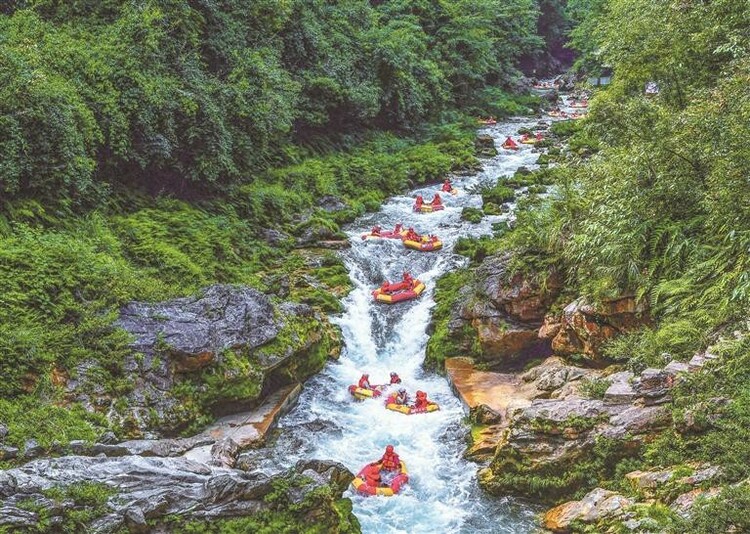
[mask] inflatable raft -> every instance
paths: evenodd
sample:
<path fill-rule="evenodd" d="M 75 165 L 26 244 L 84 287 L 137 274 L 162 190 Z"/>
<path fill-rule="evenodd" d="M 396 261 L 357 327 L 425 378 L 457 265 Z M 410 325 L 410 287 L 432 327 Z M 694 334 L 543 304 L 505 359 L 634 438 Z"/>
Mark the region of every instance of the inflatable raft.
<path fill-rule="evenodd" d="M 362 234 L 361 239 L 367 241 L 381 241 L 387 239 L 401 239 L 407 234 L 406 230 L 403 230 L 397 233 L 392 231 L 382 231 L 378 234 L 371 233 Z"/>
<path fill-rule="evenodd" d="M 534 137 L 529 137 L 525 139 L 519 139 L 519 142 L 523 144 L 534 145 L 536 144 L 538 140 Z"/>
<path fill-rule="evenodd" d="M 419 205 L 415 204 L 413 208 L 414 212 L 425 213 L 429 213 L 444 210 L 444 205 L 440 204 L 441 205 L 434 205 L 424 203 L 426 204 Z"/>
<path fill-rule="evenodd" d="M 405 239 L 402 241 L 405 247 L 411 249 L 425 252 L 432 251 L 436 251 L 441 249 L 443 245 L 441 240 L 437 239 L 438 240 L 433 241 L 427 236 L 421 236 L 419 240 L 415 240 Z"/>
<path fill-rule="evenodd" d="M 391 284 L 388 291 L 383 291 L 382 287 L 373 291 L 372 294 L 376 301 L 391 304 L 413 299 L 419 297 L 426 287 L 421 281 L 414 279 L 410 284 L 406 282 L 400 282 L 395 284 Z"/>
<path fill-rule="evenodd" d="M 586 102 L 574 102 L 570 104 L 571 109 L 572 108 L 583 109 L 588 107 L 588 103 Z"/>
<path fill-rule="evenodd" d="M 392 496 L 397 494 L 408 481 L 408 474 L 404 462 L 402 461 L 398 472 L 391 482 L 385 485 L 375 487 L 368 484 L 365 479 L 365 471 L 368 466 L 365 466 L 353 480 L 352 485 L 357 492 L 364 495 L 373 495 Z"/>
<path fill-rule="evenodd" d="M 550 111 L 546 113 L 548 116 L 553 117 L 559 118 L 560 117 L 565 117 L 568 115 L 564 112 L 560 111 Z"/>
<path fill-rule="evenodd" d="M 423 409 L 418 409 L 413 406 L 391 403 L 386 404 L 386 409 L 398 412 L 404 414 L 409 415 L 421 413 L 427 413 L 437 411 L 439 410 L 439 405 L 435 403 L 429 402 L 428 403 L 427 407 Z"/>
<path fill-rule="evenodd" d="M 518 150 L 519 147 L 516 145 L 511 144 L 506 142 L 505 142 L 500 146 L 504 149 L 509 150 Z"/>
<path fill-rule="evenodd" d="M 478 124 L 483 125 L 493 125 L 497 124 L 497 122 L 494 118 L 482 119 L 481 118 L 477 120 Z"/>
<path fill-rule="evenodd" d="M 364 400 L 372 398 L 380 397 L 382 395 L 382 391 L 386 389 L 387 386 L 383 385 L 377 385 L 372 387 L 372 389 L 362 388 L 355 385 L 350 385 L 348 389 L 351 395 L 360 400 Z"/>

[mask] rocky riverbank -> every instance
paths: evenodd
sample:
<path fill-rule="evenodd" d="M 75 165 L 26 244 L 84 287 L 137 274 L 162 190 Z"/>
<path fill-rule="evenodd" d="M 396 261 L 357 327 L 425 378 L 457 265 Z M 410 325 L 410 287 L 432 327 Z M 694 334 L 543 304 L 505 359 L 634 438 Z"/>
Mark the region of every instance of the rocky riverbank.
<path fill-rule="evenodd" d="M 602 488 L 589 489 L 600 480 L 613 477 L 619 461 L 636 456 L 663 431 L 677 425 L 689 432 L 696 419 L 688 414 L 684 420 L 674 421 L 671 392 L 688 375 L 701 372 L 707 362 L 712 364 L 718 357 L 709 351 L 697 354 L 688 362 L 671 361 L 662 368 L 648 368 L 637 374 L 615 365 L 603 366 L 604 359 L 599 349 L 606 340 L 647 320 L 645 309 L 626 296 L 593 308 L 579 299 L 564 307 L 559 314 L 548 314 L 542 324 L 531 322 L 521 325 L 537 337 L 556 355 L 535 361 L 523 372 L 499 372 L 485 369 L 493 355 L 501 366 L 514 358 L 524 358 L 523 345 L 509 352 L 507 345 L 497 344 L 498 350 L 483 350 L 481 358 L 450 358 L 445 361 L 446 375 L 469 413 L 473 426 L 470 445 L 465 456 L 487 466 L 480 470 L 480 483 L 486 490 L 499 496 L 519 495 L 550 504 L 587 490 L 581 501 L 570 501 L 549 510 L 541 519 L 544 527 L 555 532 L 576 532 L 587 523 L 603 530 L 619 523 L 634 531 L 648 523 L 643 512 L 657 500 L 682 517 L 687 517 L 698 496 L 713 497 L 720 490 L 710 484 L 719 478 L 720 469 L 709 464 L 672 466 L 661 469 L 628 472 L 623 478 L 633 491 L 625 494 Z M 497 267 L 485 266 L 474 273 L 473 287 L 489 288 L 487 273 L 495 273 L 497 288 L 487 293 L 488 302 L 534 319 L 549 309 L 533 284 L 516 277 L 502 279 L 508 255 L 485 259 Z M 483 330 L 460 327 L 459 331 L 468 332 L 482 343 Z M 462 321 L 465 308 L 457 308 L 455 318 Z M 511 338 L 517 333 L 507 328 L 500 333 Z M 571 354 L 578 354 L 577 365 L 565 358 Z M 473 309 L 488 309 L 474 300 Z"/>

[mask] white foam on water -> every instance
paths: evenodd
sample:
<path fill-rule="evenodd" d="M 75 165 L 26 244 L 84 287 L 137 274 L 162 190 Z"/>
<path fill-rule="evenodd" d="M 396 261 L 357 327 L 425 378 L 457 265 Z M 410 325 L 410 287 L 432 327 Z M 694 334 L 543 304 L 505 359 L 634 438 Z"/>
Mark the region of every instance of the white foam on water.
<path fill-rule="evenodd" d="M 422 187 L 405 196 L 392 197 L 377 213 L 364 215 L 347 229 L 353 247 L 342 254 L 355 288 L 343 301 L 344 313 L 331 320 L 341 328 L 345 342 L 344 354 L 307 383 L 297 406 L 280 421 L 281 439 L 258 467 L 269 471 L 291 465 L 299 459 L 319 458 L 337 460 L 356 473 L 368 462 L 379 459 L 387 444 L 393 444 L 410 472 L 410 481 L 396 497 L 364 497 L 348 491 L 364 532 L 381 534 L 466 532 L 471 533 L 527 533 L 535 530 L 534 508 L 513 500 L 488 496 L 477 487 L 477 465 L 462 458 L 469 429 L 464 410 L 443 376 L 422 369 L 432 308 L 435 281 L 439 276 L 466 262 L 451 252 L 458 237 L 490 234 L 492 223 L 507 220 L 509 215 L 486 217 L 477 225 L 460 220 L 462 207 L 482 207 L 481 197 L 467 193 L 467 189 L 481 182 L 511 176 L 518 167 L 536 168 L 538 153 L 524 144 L 519 151 L 501 151 L 497 157 L 483 161 L 484 169 L 475 176 L 451 178 L 461 193 L 457 195 L 441 194 L 446 210 L 423 215 L 412 211 L 413 198 L 420 193 L 428 203 L 441 184 Z M 355 402 L 346 387 L 357 382 L 363 372 L 369 372 L 371 384 L 388 382 L 390 371 L 397 371 L 410 395 L 420 388 L 442 407 L 438 412 L 408 416 L 384 409 L 382 399 Z M 444 250 L 427 254 L 405 249 L 397 239 L 375 244 L 362 241 L 359 237 L 377 223 L 384 229 L 391 229 L 398 221 L 422 234 L 436 234 L 444 241 Z M 399 279 L 405 270 L 426 283 L 427 289 L 420 299 L 390 306 L 373 302 L 371 291 L 385 279 Z M 494 137 L 497 146 L 521 127 L 533 127 L 537 121 L 517 120 L 482 129 Z"/>

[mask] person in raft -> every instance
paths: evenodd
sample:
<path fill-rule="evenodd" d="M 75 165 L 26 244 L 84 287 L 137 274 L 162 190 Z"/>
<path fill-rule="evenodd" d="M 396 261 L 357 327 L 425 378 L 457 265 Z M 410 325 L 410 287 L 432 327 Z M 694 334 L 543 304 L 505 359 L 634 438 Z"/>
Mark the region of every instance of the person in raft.
<path fill-rule="evenodd" d="M 379 225 L 375 225 L 372 229 L 371 233 L 372 233 L 373 236 L 380 236 L 381 234 L 382 229 Z"/>
<path fill-rule="evenodd" d="M 390 281 L 386 280 L 381 284 L 380 289 L 382 293 L 390 294 L 391 290 L 391 286 Z"/>
<path fill-rule="evenodd" d="M 406 234 L 405 238 L 406 240 L 415 241 L 419 241 L 420 237 L 415 231 L 413 227 L 409 227 Z"/>
<path fill-rule="evenodd" d="M 402 405 L 406 406 L 408 403 L 408 395 L 406 389 L 402 388 L 395 392 L 390 393 L 386 399 L 385 403 L 386 405 L 391 404 Z"/>
<path fill-rule="evenodd" d="M 451 192 L 453 188 L 453 187 L 449 179 L 445 179 L 443 184 L 442 187 L 442 191 L 445 192 Z"/>
<path fill-rule="evenodd" d="M 432 206 L 438 206 L 442 205 L 442 201 L 440 197 L 439 193 L 436 193 L 431 203 Z"/>
<path fill-rule="evenodd" d="M 408 284 L 409 286 L 413 285 L 413 279 L 409 272 L 404 272 L 402 278 L 404 283 Z"/>
<path fill-rule="evenodd" d="M 430 242 L 433 243 L 437 242 L 440 239 L 435 235 L 430 235 L 429 238 Z"/>
<path fill-rule="evenodd" d="M 429 403 L 426 392 L 420 391 L 416 391 L 416 398 L 414 408 L 420 410 L 426 410 Z"/>
<path fill-rule="evenodd" d="M 543 139 L 542 133 L 541 132 L 537 132 L 535 135 L 536 140 L 538 141 L 542 141 Z"/>
<path fill-rule="evenodd" d="M 402 383 L 400 378 L 396 372 L 391 372 L 390 375 L 390 384 L 398 384 Z"/>
<path fill-rule="evenodd" d="M 422 206 L 424 202 L 422 195 L 417 195 L 415 202 L 415 207 L 418 208 Z"/>
<path fill-rule="evenodd" d="M 517 145 L 515 141 L 509 136 L 510 137 L 507 137 L 503 144 L 503 146 L 505 146 L 513 148 L 517 148 Z"/>
<path fill-rule="evenodd" d="M 358 384 L 358 387 L 364 389 L 372 389 L 372 388 L 369 381 L 369 374 L 364 373 L 361 377 Z"/>
<path fill-rule="evenodd" d="M 394 234 L 399 234 L 402 230 L 402 223 L 397 223 L 394 228 L 393 233 Z"/>
<path fill-rule="evenodd" d="M 382 482 L 381 473 L 380 475 L 381 467 L 376 463 L 371 463 L 366 467 L 364 471 L 365 481 L 368 486 L 373 487 L 379 487 L 383 485 Z"/>
<path fill-rule="evenodd" d="M 385 471 L 395 471 L 400 469 L 400 459 L 397 453 L 394 452 L 394 448 L 392 445 L 388 445 L 385 450 L 385 452 L 381 459 L 380 458 L 381 469 Z"/>

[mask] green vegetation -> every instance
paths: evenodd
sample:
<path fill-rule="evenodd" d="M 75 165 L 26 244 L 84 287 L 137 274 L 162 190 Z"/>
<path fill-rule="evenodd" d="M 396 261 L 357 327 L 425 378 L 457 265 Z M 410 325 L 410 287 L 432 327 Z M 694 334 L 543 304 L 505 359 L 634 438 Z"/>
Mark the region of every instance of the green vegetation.
<path fill-rule="evenodd" d="M 626 470 L 707 462 L 723 467 L 723 496 L 710 500 L 687 522 L 657 506 L 648 512 L 655 531 L 692 532 L 721 532 L 748 529 L 743 512 L 748 503 L 746 485 L 731 489 L 727 484 L 747 480 L 750 455 L 748 429 L 750 409 L 747 310 L 750 305 L 750 213 L 748 206 L 750 165 L 747 148 L 748 86 L 750 82 L 750 61 L 741 37 L 750 23 L 750 8 L 737 0 L 690 5 L 671 0 L 570 0 L 567 14 L 575 24 L 571 41 L 580 53 L 578 67 L 596 75 L 604 64 L 614 72 L 611 85 L 594 93 L 587 120 L 555 123 L 551 133 L 567 141 L 568 149 L 541 159 L 540 164 L 564 157 L 564 163 L 547 172 L 554 185 L 547 196 L 520 203 L 515 227 L 482 247 L 513 250 L 512 270 L 540 274 L 553 264 L 566 274 L 566 294 L 597 300 L 631 294 L 648 302 L 652 324 L 609 343 L 604 355 L 636 372 L 674 359 L 684 361 L 708 347 L 722 357 L 704 372 L 687 378 L 674 389 L 674 426 L 660 432 L 655 440 L 629 450 L 605 446 L 559 470 L 533 472 L 517 458 L 505 458 L 498 468 L 500 490 L 562 500 L 598 485 L 617 489 Z M 603 383 L 587 383 L 583 389 L 594 399 L 602 394 Z M 657 82 L 660 94 L 644 95 L 646 82 Z"/>
<path fill-rule="evenodd" d="M 467 207 L 463 207 L 461 215 L 461 219 L 472 223 L 476 224 L 480 222 L 484 216 L 483 210 L 477 208 Z"/>
<path fill-rule="evenodd" d="M 44 491 L 44 497 L 53 501 L 52 507 L 36 503 L 32 498 L 21 504 L 21 508 L 38 514 L 39 520 L 36 527 L 23 532 L 37 533 L 58 532 L 72 534 L 85 530 L 91 521 L 107 514 L 109 510 L 106 505 L 109 498 L 116 493 L 114 489 L 103 484 L 91 483 L 78 483 L 60 488 L 56 487 Z M 52 524 L 51 518 L 61 518 L 61 522 Z M 4 531 L 0 526 L 0 532 Z"/>
<path fill-rule="evenodd" d="M 460 295 L 459 291 L 466 282 L 466 271 L 461 270 L 447 273 L 436 282 L 436 306 L 434 312 L 432 326 L 434 330 L 431 335 L 426 351 L 425 366 L 441 369 L 446 358 L 457 356 L 471 356 L 472 352 L 461 344 L 469 336 L 456 336 L 451 334 L 448 329 L 451 311 Z"/>
<path fill-rule="evenodd" d="M 3 162 L 0 185 L 3 196 L 43 198 L 79 205 L 101 202 L 115 186 L 140 184 L 152 190 L 204 196 L 256 182 L 259 171 L 300 160 L 300 154 L 345 145 L 373 128 L 410 129 L 460 106 L 471 113 L 516 113 L 536 104 L 536 99 L 518 100 L 508 94 L 519 57 L 544 45 L 537 33 L 538 10 L 532 0 L 419 2 L 348 0 L 332 4 L 323 0 L 255 1 L 230 0 L 222 3 L 148 2 L 135 4 L 124 1 L 62 3 L 45 0 L 17 0 L 0 9 L 0 88 L 0 158 Z"/>
<path fill-rule="evenodd" d="M 308 303 L 323 312 L 340 312 L 339 298 L 351 288 L 346 271 L 334 254 L 297 249 L 344 238 L 339 226 L 378 206 L 385 198 L 414 185 L 437 181 L 449 171 L 476 168 L 472 115 L 523 113 L 539 106 L 539 98 L 513 93 L 519 57 L 545 45 L 537 32 L 540 13 L 532 0 L 423 2 L 347 0 L 333 3 L 321 0 L 193 2 L 162 2 L 17 0 L 0 6 L 0 285 L 0 421 L 11 429 L 6 444 L 19 445 L 33 436 L 45 447 L 75 439 L 93 440 L 109 425 L 100 414 L 86 412 L 65 390 L 65 383 L 86 376 L 97 390 L 76 393 L 123 400 L 134 384 L 123 368 L 130 338 L 111 326 L 122 304 L 133 300 L 156 301 L 194 294 L 213 283 L 250 285 L 272 295 L 274 299 Z M 226 353 L 220 366 L 187 377 L 175 391 L 191 430 L 208 420 L 213 403 L 255 398 L 261 389 L 262 362 L 240 351 Z M 285 379 L 301 379 L 318 369 L 336 350 L 338 333 L 330 329 L 318 340 L 308 324 L 291 324 L 259 359 L 306 346 L 306 359 L 284 368 Z M 43 429 L 31 421 L 49 421 Z"/>

